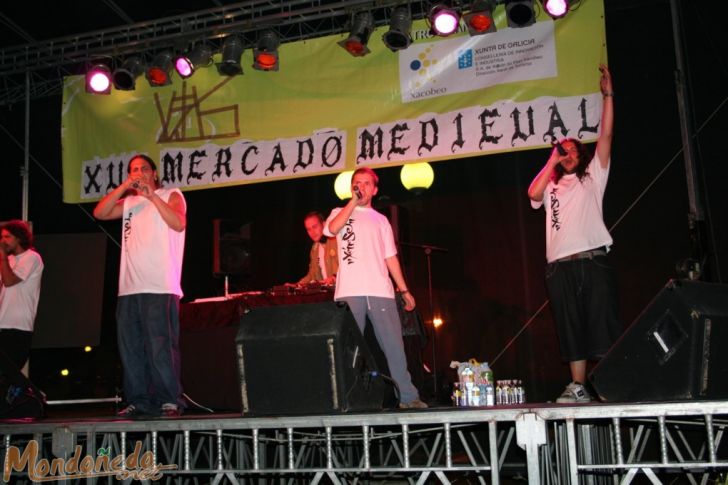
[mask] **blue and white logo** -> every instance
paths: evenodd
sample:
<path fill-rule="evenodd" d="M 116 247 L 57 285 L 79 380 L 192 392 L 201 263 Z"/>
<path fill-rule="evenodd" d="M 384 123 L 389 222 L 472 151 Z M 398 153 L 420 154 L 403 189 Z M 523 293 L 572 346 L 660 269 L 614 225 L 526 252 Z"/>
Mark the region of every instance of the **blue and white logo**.
<path fill-rule="evenodd" d="M 465 69 L 473 67 L 473 53 L 472 49 L 468 49 L 458 54 L 458 69 Z"/>

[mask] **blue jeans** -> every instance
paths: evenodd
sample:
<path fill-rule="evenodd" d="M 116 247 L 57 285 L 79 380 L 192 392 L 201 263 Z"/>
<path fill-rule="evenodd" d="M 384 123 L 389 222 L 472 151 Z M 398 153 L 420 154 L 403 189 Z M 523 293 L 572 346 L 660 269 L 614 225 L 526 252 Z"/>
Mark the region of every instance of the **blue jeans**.
<path fill-rule="evenodd" d="M 385 356 L 392 378 L 397 384 L 400 394 L 399 398 L 401 403 L 408 403 L 419 398 L 418 392 L 412 381 L 408 370 L 402 335 L 402 328 L 396 303 L 393 298 L 388 298 L 368 296 L 358 296 L 356 297 L 347 297 L 340 299 L 347 303 L 363 336 L 367 316 L 371 322 L 377 341 Z"/>
<path fill-rule="evenodd" d="M 179 347 L 179 297 L 171 294 L 155 294 L 143 293 L 118 297 L 116 317 L 119 351 L 123 366 L 125 399 L 128 404 L 132 404 L 140 411 L 146 414 L 159 414 L 162 404 L 169 403 L 183 407 L 181 380 L 181 365 Z"/>

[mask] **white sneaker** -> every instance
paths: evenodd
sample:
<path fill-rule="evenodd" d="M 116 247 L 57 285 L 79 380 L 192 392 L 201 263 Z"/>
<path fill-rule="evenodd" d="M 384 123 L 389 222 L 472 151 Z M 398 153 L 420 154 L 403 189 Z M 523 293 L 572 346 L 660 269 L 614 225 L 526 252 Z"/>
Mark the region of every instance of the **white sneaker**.
<path fill-rule="evenodd" d="M 414 399 L 414 400 L 407 403 L 399 403 L 399 408 L 402 409 L 424 409 L 428 408 L 428 405 L 419 399 Z"/>
<path fill-rule="evenodd" d="M 568 384 L 562 394 L 556 400 L 557 403 L 582 403 L 593 402 L 593 398 L 582 384 L 574 382 Z"/>

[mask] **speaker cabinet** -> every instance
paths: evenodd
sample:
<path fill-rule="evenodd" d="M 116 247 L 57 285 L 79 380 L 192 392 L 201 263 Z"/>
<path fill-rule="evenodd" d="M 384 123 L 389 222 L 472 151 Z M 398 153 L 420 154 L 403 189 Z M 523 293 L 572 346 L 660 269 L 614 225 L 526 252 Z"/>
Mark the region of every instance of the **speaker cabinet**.
<path fill-rule="evenodd" d="M 229 219 L 213 219 L 213 272 L 216 276 L 233 275 L 251 275 L 251 224 Z"/>
<path fill-rule="evenodd" d="M 242 316 L 236 342 L 242 409 L 243 415 L 318 414 L 382 410 L 383 382 L 371 375 L 377 368 L 347 305 L 333 302 L 279 306 L 253 309 Z"/>
<path fill-rule="evenodd" d="M 43 401 L 42 394 L 16 366 L 1 349 L 0 351 L 0 419 L 31 418 L 37 418 L 42 416 L 43 412 Z"/>
<path fill-rule="evenodd" d="M 728 340 L 728 286 L 683 280 L 671 280 L 649 304 L 597 365 L 590 375 L 590 381 L 602 400 L 613 402 L 659 401 L 694 399 L 728 399 L 728 354 L 725 350 L 725 344 Z"/>

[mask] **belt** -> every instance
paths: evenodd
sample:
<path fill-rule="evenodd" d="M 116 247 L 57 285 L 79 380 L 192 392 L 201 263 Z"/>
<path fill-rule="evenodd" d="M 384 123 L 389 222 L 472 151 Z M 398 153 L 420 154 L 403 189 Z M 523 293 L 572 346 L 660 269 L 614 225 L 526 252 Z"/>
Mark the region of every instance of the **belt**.
<path fill-rule="evenodd" d="M 553 262 L 561 262 L 577 260 L 584 259 L 592 259 L 599 256 L 605 256 L 607 253 L 606 249 L 602 248 L 598 248 L 592 250 L 584 251 L 577 253 L 558 259 Z"/>

